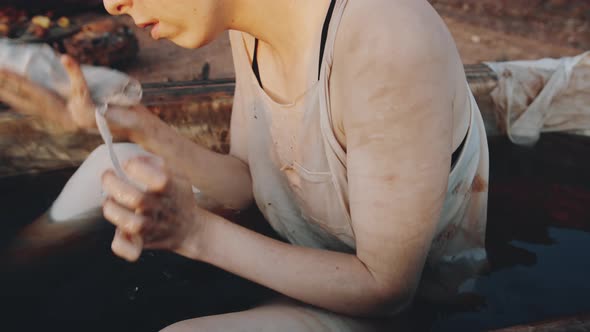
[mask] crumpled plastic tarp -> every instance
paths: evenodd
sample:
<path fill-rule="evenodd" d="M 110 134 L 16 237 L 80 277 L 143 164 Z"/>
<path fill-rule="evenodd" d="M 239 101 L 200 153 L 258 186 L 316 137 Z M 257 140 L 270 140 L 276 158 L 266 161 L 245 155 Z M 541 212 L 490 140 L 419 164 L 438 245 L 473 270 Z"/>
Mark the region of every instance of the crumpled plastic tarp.
<path fill-rule="evenodd" d="M 586 52 L 575 57 L 567 57 L 559 59 L 543 59 L 535 61 L 519 61 L 495 63 L 486 63 L 498 76 L 498 86 L 490 93 L 496 106 L 498 118 L 503 129 L 514 143 L 520 145 L 534 145 L 539 139 L 542 132 L 568 132 L 578 134 L 590 135 L 590 52 Z"/>

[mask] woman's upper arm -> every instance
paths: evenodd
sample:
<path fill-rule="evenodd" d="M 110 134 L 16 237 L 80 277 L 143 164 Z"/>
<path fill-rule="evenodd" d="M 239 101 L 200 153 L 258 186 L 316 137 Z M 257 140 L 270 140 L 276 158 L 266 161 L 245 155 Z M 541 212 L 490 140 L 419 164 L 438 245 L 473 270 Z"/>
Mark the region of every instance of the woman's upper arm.
<path fill-rule="evenodd" d="M 339 33 L 345 35 L 337 41 L 331 84 L 332 109 L 339 112 L 346 139 L 350 210 L 356 240 L 357 256 L 368 268 L 379 285 L 391 295 L 408 295 L 415 291 L 435 230 L 446 192 L 450 164 L 452 121 L 452 88 L 448 87 L 448 56 L 445 49 L 428 39 L 433 38 L 428 30 L 412 33 L 393 33 L 388 22 L 379 27 L 378 19 L 369 32 L 367 28 L 346 26 Z"/>

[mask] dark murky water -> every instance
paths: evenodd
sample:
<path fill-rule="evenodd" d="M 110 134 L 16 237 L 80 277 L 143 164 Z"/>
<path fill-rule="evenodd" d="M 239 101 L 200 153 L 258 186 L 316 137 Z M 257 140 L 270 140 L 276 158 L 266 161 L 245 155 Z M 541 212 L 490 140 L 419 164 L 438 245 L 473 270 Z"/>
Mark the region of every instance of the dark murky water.
<path fill-rule="evenodd" d="M 590 251 L 590 139 L 560 135 L 545 135 L 535 149 L 516 147 L 503 138 L 490 141 L 491 173 L 488 231 L 488 247 L 492 269 L 491 273 L 475 281 L 476 293 L 460 305 L 434 308 L 420 303 L 415 311 L 424 330 L 445 331 L 474 331 L 491 329 L 564 316 L 590 311 L 590 261 L 587 256 Z M 52 257 L 43 258 L 32 266 L 0 265 L 0 292 L 2 325 L 21 324 L 19 331 L 40 328 L 44 330 L 65 329 L 133 331 L 153 331 L 182 319 L 246 308 L 270 296 L 270 291 L 207 265 L 193 262 L 167 253 L 147 252 L 137 264 L 128 264 L 114 257 L 109 248 L 112 229 L 106 226 L 93 231 L 91 239 L 82 239 L 75 253 L 63 250 Z M 50 205 L 72 171 L 62 171 L 39 177 L 30 176 L 0 181 L 0 210 L 2 214 L 0 247 L 8 242 L 26 222 L 32 220 Z M 256 211 L 250 211 L 239 218 L 245 220 L 261 220 Z M 263 232 L 269 229 L 257 225 Z"/>
<path fill-rule="evenodd" d="M 588 256 L 590 249 L 590 139 L 563 135 L 546 135 L 533 149 L 514 146 L 504 139 L 496 139 L 490 142 L 491 167 L 487 238 L 487 245 L 493 272 L 475 281 L 477 294 L 471 306 L 446 311 L 436 307 L 433 311 L 434 331 L 472 331 L 492 329 L 590 312 L 590 260 Z"/>

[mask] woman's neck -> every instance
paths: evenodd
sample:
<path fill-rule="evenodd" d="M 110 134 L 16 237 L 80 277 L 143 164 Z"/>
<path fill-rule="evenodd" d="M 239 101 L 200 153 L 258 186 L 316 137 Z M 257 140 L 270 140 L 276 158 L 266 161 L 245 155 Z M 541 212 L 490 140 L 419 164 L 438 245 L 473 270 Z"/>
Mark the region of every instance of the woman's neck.
<path fill-rule="evenodd" d="M 233 0 L 228 28 L 248 33 L 267 45 L 284 63 L 292 63 L 298 54 L 297 50 L 308 45 L 310 40 L 316 36 L 322 25 L 331 0 Z"/>

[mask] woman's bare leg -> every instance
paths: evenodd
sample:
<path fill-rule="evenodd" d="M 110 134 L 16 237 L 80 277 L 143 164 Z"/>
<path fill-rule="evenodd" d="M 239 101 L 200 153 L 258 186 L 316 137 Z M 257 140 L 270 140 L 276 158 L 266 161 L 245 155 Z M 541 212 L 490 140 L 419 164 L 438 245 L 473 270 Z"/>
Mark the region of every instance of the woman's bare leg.
<path fill-rule="evenodd" d="M 182 321 L 166 328 L 161 332 L 198 332 L 202 331 L 213 332 L 248 332 L 252 331 L 261 332 L 289 331 L 298 332 L 383 332 L 407 331 L 401 318 L 379 319 L 363 319 L 344 316 L 295 302 L 289 299 L 285 298 L 245 311 L 205 317 Z"/>
<path fill-rule="evenodd" d="M 105 229 L 113 228 L 103 219 L 101 208 L 103 201 L 100 182 L 102 173 L 112 167 L 110 158 L 107 150 L 103 145 L 94 150 L 69 180 L 56 200 L 48 211 L 23 229 L 0 251 L 0 261 L 3 266 L 25 266 L 50 257 L 62 254 L 75 253 L 93 245 Z M 148 153 L 135 144 L 116 144 L 115 149 L 119 157 L 123 161 L 135 156 Z"/>
<path fill-rule="evenodd" d="M 101 218 L 91 218 L 76 220 L 72 220 L 67 223 L 57 223 L 50 218 L 48 214 L 44 214 L 32 223 L 20 231 L 8 244 L 0 254 L 0 261 L 3 266 L 24 266 L 45 260 L 48 257 L 81 251 L 85 249 L 90 249 L 109 224 Z"/>

